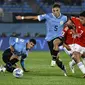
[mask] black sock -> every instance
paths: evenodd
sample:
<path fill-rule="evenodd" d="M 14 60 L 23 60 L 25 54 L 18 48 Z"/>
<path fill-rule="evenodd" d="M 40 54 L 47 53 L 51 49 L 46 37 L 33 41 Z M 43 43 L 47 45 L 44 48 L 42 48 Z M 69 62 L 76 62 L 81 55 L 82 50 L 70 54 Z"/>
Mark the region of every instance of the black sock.
<path fill-rule="evenodd" d="M 61 62 L 58 58 L 56 61 L 56 63 L 58 66 L 59 67 L 64 71 L 66 72 L 66 70 L 64 64 L 62 62 L 62 60 Z"/>
<path fill-rule="evenodd" d="M 59 51 L 53 51 L 52 60 L 56 61 L 56 59 L 58 55 Z"/>
<path fill-rule="evenodd" d="M 52 56 L 52 60 L 56 61 L 56 56 Z"/>

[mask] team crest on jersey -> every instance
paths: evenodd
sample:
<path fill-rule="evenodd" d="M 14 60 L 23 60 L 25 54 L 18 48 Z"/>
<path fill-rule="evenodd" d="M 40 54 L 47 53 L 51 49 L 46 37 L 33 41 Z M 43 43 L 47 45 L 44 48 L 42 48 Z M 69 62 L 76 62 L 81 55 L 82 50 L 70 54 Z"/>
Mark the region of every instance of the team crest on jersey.
<path fill-rule="evenodd" d="M 64 22 L 62 21 L 60 21 L 60 25 L 63 25 Z"/>

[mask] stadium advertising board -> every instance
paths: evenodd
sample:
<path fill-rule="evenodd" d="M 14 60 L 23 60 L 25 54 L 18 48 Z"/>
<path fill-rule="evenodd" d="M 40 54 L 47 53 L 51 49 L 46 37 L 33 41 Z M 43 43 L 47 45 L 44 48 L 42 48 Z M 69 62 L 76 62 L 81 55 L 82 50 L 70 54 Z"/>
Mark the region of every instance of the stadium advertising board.
<path fill-rule="evenodd" d="M 33 51 L 48 51 L 48 48 L 47 43 L 44 38 L 36 38 L 37 44 L 36 45 L 33 49 Z M 4 50 L 9 47 L 9 37 L 3 38 L 1 36 L 0 41 L 0 50 Z M 26 38 L 24 39 L 28 39 L 30 38 Z"/>

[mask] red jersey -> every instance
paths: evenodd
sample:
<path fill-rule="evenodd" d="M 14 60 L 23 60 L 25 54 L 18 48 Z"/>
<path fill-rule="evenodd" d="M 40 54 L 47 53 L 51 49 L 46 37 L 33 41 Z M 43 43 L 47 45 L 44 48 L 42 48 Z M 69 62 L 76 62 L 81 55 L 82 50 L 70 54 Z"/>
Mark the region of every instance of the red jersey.
<path fill-rule="evenodd" d="M 67 45 L 72 44 L 74 43 L 74 39 L 73 35 L 74 33 L 73 29 L 68 29 L 70 28 L 66 27 L 63 29 L 63 35 L 65 38 L 65 42 Z"/>
<path fill-rule="evenodd" d="M 76 36 L 75 43 L 79 44 L 81 46 L 85 47 L 85 26 L 83 26 L 79 19 L 80 18 L 72 17 L 71 19 L 75 25 L 76 29 Z"/>

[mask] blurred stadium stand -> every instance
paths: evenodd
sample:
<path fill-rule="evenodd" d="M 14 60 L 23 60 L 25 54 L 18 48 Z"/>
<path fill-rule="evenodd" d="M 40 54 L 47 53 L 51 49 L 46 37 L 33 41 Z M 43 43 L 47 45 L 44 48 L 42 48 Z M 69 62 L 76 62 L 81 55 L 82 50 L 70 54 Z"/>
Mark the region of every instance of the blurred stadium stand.
<path fill-rule="evenodd" d="M 63 0 L 0 0 L 0 8 L 1 8 L 6 12 L 21 13 L 38 13 L 38 14 L 46 12 L 46 13 L 51 12 L 51 8 L 53 3 L 55 2 L 59 2 L 60 1 L 61 5 L 61 12 L 67 14 L 65 13 L 69 14 L 68 13 L 76 14 L 74 13 L 79 13 L 84 10 L 85 10 L 85 0 L 65 0 L 61 1 Z"/>
<path fill-rule="evenodd" d="M 2 5 L 0 5 L 0 9 L 1 8 L 6 12 L 16 12 L 19 13 L 24 12 L 28 13 L 26 12 L 31 13 L 33 12 L 32 9 L 27 2 L 23 2 L 25 3 L 17 4 L 9 4 L 5 3 Z"/>
<path fill-rule="evenodd" d="M 57 2 L 61 4 L 61 12 L 65 14 L 75 14 L 76 15 L 76 14 L 79 14 L 81 12 L 85 10 L 85 0 L 63 0 L 63 1 L 62 0 L 36 0 L 37 2 L 40 6 L 47 13 L 51 12 L 52 5 L 54 2 Z M 46 3 L 49 2 L 49 3 Z M 49 4 L 49 3 L 51 3 Z"/>
<path fill-rule="evenodd" d="M 32 35 L 29 35 L 34 37 L 36 35 L 34 34 L 38 35 L 35 33 L 44 34 L 44 36 L 46 32 L 45 25 L 44 23 L 16 23 L 18 24 L 14 23 L 0 23 L 0 35 L 2 35 L 2 33 L 6 33 L 7 36 L 10 36 L 13 32 L 17 32 L 16 33 L 21 35 L 18 37 L 23 37 L 25 33 L 26 35 L 28 32 Z"/>

